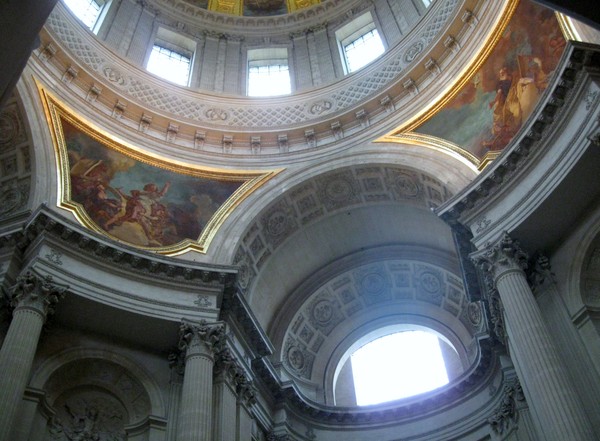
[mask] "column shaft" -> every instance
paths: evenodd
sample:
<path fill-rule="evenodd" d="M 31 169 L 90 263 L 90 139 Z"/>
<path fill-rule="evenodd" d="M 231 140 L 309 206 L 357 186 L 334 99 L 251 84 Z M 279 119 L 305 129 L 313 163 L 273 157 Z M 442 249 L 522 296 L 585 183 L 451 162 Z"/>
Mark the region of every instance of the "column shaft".
<path fill-rule="evenodd" d="M 203 354 L 194 354 L 187 358 L 183 383 L 179 418 L 178 441 L 210 441 L 212 437 L 212 382 L 213 360 L 211 356 Z"/>
<path fill-rule="evenodd" d="M 0 441 L 9 441 L 10 431 L 29 378 L 31 368 L 36 351 L 38 341 L 45 318 L 40 312 L 29 308 L 22 308 L 15 311 L 0 353 Z"/>
<path fill-rule="evenodd" d="M 528 396 L 528 402 L 540 418 L 541 428 L 545 440 L 557 440 L 583 441 L 594 439 L 594 435 L 578 398 L 569 380 L 545 325 L 540 311 L 523 272 L 516 269 L 500 273 L 495 281 L 505 312 L 508 336 L 511 343 L 512 357 L 522 376 L 522 383 Z"/>

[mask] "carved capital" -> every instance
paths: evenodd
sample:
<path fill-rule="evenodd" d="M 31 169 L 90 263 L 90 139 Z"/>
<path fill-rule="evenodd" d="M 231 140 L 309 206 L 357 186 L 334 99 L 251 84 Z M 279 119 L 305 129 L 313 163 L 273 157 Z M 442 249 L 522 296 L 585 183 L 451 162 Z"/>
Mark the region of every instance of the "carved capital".
<path fill-rule="evenodd" d="M 224 324 L 220 323 L 209 324 L 203 320 L 198 323 L 194 323 L 182 320 L 179 331 L 179 338 L 178 349 L 185 354 L 185 359 L 194 355 L 205 355 L 212 358 L 215 354 L 220 352 L 224 347 L 226 339 Z"/>
<path fill-rule="evenodd" d="M 508 272 L 519 271 L 524 271 L 527 267 L 527 255 L 521 248 L 518 242 L 514 240 L 505 232 L 500 239 L 495 243 L 491 244 L 487 244 L 486 248 L 471 255 L 473 262 L 481 268 L 485 272 L 491 274 L 495 283 L 500 276 Z"/>
<path fill-rule="evenodd" d="M 12 289 L 10 300 L 10 304 L 15 310 L 24 309 L 29 309 L 38 312 L 45 320 L 48 316 L 53 314 L 56 304 L 65 296 L 67 288 L 58 286 L 52 282 L 52 276 L 49 275 L 42 277 L 28 270 L 25 274 L 18 276 L 16 285 Z"/>

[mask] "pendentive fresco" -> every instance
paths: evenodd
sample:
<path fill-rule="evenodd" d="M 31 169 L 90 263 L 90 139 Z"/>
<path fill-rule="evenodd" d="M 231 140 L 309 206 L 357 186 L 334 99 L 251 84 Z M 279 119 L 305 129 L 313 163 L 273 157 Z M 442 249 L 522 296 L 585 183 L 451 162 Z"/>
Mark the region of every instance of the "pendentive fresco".
<path fill-rule="evenodd" d="M 113 238 L 132 245 L 167 252 L 179 252 L 190 246 L 198 251 L 205 251 L 213 235 L 231 210 L 252 191 L 272 175 L 271 173 L 239 172 L 212 169 L 208 170 L 182 165 L 174 165 L 146 155 L 141 150 L 131 146 L 125 147 L 96 131 L 52 103 L 48 105 L 53 115 L 52 121 L 62 177 L 62 206 L 74 211 L 85 225 Z"/>
<path fill-rule="evenodd" d="M 489 57 L 475 74 L 463 87 L 457 95 L 429 120 L 419 127 L 416 131 L 423 134 L 431 135 L 448 140 L 480 158 L 490 152 L 503 150 L 533 111 L 540 98 L 546 89 L 563 52 L 566 43 L 554 12 L 529 1 L 521 1 L 509 23 Z"/>

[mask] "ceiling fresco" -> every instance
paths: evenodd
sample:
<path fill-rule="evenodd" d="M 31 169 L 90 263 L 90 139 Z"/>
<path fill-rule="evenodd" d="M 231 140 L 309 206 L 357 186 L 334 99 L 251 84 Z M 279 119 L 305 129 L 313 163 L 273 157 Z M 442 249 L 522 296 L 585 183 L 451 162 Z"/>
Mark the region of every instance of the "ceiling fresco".
<path fill-rule="evenodd" d="M 199 7 L 217 12 L 236 15 L 251 16 L 264 16 L 281 15 L 289 13 L 321 3 L 321 0 L 186 0 L 186 2 Z"/>
<path fill-rule="evenodd" d="M 141 248 L 149 249 L 167 254 L 179 254 L 188 250 L 206 252 L 212 238 L 229 213 L 246 197 L 278 172 L 234 171 L 211 169 L 176 163 L 147 155 L 139 149 L 126 145 L 104 134 L 70 112 L 42 90 L 54 138 L 60 174 L 59 205 L 74 212 L 79 221 L 89 228 L 122 242 Z"/>
<path fill-rule="evenodd" d="M 554 12 L 529 1 L 521 1 L 488 57 L 482 65 L 458 92 L 432 117 L 414 130 L 417 134 L 436 137 L 454 144 L 480 160 L 484 160 L 487 155 L 494 155 L 504 149 L 532 112 L 546 89 L 558 64 L 566 44 L 557 16 Z"/>

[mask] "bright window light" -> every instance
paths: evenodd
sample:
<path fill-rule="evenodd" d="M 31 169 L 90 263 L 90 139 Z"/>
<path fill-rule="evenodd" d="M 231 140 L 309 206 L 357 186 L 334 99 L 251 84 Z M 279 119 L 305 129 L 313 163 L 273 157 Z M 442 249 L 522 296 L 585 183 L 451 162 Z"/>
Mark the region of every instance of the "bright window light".
<path fill-rule="evenodd" d="M 154 45 L 147 66 L 148 71 L 177 84 L 187 86 L 189 82 L 189 77 L 191 58 L 183 54 L 167 48 L 158 45 Z"/>
<path fill-rule="evenodd" d="M 370 63 L 384 53 L 385 49 L 380 37 L 376 29 L 373 29 L 349 43 L 344 45 L 344 51 L 347 64 L 348 72 L 353 72 Z"/>
<path fill-rule="evenodd" d="M 94 0 L 64 0 L 66 5 L 73 13 L 81 21 L 90 29 L 94 27 L 102 9 L 103 3 L 100 3 Z"/>
<path fill-rule="evenodd" d="M 392 334 L 379 338 L 361 347 L 351 357 L 353 375 L 357 405 L 362 406 L 376 404 L 416 395 L 438 388 L 448 383 L 448 377 L 438 338 L 435 334 L 422 331 L 407 331 Z"/>
<path fill-rule="evenodd" d="M 248 96 L 271 96 L 291 94 L 291 87 L 289 69 L 286 59 L 281 61 L 274 61 L 270 63 L 263 61 L 258 65 L 249 64 L 248 83 Z"/>

